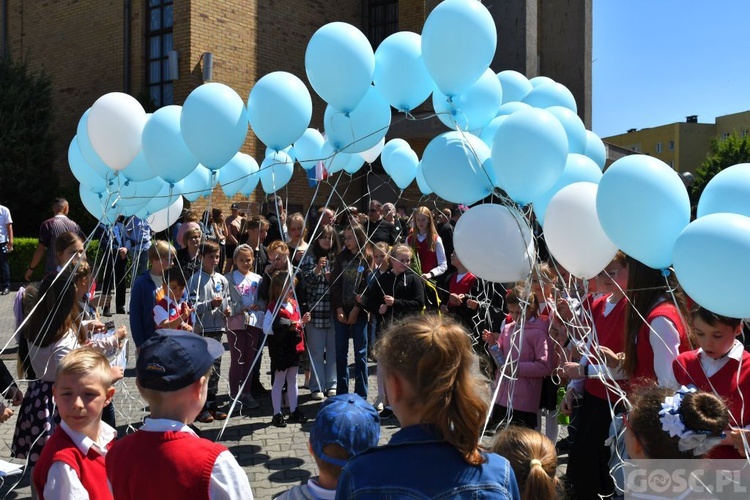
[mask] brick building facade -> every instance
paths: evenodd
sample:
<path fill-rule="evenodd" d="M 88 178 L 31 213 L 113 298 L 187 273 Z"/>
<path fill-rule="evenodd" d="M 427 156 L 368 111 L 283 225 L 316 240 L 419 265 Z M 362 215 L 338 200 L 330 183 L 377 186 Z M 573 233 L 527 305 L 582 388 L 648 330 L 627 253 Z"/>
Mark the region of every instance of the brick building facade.
<path fill-rule="evenodd" d="M 426 16 L 440 0 L 169 0 L 48 0 L 42 1 L 0 0 L 1 51 L 15 58 L 27 60 L 32 70 L 44 70 L 53 79 L 55 111 L 54 133 L 57 139 L 55 166 L 64 182 L 75 182 L 68 170 L 66 152 L 80 116 L 101 95 L 115 91 L 127 92 L 147 104 L 150 98 L 157 105 L 182 104 L 189 93 L 201 84 L 206 52 L 213 55 L 213 80 L 230 86 L 245 100 L 256 79 L 272 71 L 288 71 L 305 80 L 304 52 L 311 35 L 327 22 L 342 21 L 358 26 L 376 46 L 386 35 L 399 30 L 420 32 Z M 568 86 L 577 97 L 581 117 L 590 124 L 591 0 L 567 0 L 551 14 L 556 19 L 547 36 L 544 30 L 551 23 L 539 5 L 551 3 L 540 0 L 510 0 L 498 5 L 487 3 L 499 28 L 498 54 L 507 54 L 493 61 L 493 70 L 516 69 L 531 77 L 544 73 Z M 368 190 L 383 201 L 395 200 L 399 193 L 381 186 L 388 181 L 380 169 L 365 167 L 352 177 L 343 173 L 330 204 L 366 206 Z M 446 129 L 432 120 L 407 120 L 394 113 L 390 137 L 405 137 L 419 156 L 430 139 Z M 305 171 L 295 165 L 295 175 L 283 192 L 290 207 L 307 207 L 316 191 L 309 187 Z M 226 209 L 231 201 L 253 203 L 264 199 L 260 185 L 249 199 L 227 200 L 219 188 L 215 189 L 211 204 Z M 265 148 L 250 131 L 243 150 L 261 163 Z M 323 102 L 312 91 L 314 106 L 312 127 L 322 128 Z M 415 182 L 400 197 L 406 205 L 415 206 L 421 197 Z M 313 203 L 320 206 L 330 197 L 332 188 L 323 182 Z M 176 50 L 178 75 L 169 75 L 168 51 Z M 200 199 L 194 206 L 202 210 L 207 203 Z M 574 48 L 566 51 L 551 50 L 562 45 Z M 541 49 L 549 51 L 549 57 L 542 57 Z"/>

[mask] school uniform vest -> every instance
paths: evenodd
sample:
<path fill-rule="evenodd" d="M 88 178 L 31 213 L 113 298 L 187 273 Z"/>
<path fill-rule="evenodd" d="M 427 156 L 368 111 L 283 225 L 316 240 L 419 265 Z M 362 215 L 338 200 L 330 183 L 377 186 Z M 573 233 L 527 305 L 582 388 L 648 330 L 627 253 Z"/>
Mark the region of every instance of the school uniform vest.
<path fill-rule="evenodd" d="M 750 381 L 750 353 L 743 351 L 741 361 L 730 358 L 725 365 L 709 378 L 706 375 L 700 362 L 698 350 L 681 353 L 673 362 L 673 369 L 675 378 L 682 386 L 695 385 L 699 390 L 717 394 L 727 405 L 731 414 L 730 425 L 742 427 L 750 424 Z M 733 446 L 723 445 L 714 448 L 706 455 L 711 458 L 733 459 L 743 458 Z"/>
<path fill-rule="evenodd" d="M 172 321 L 178 318 L 182 314 L 184 313 L 187 307 L 187 302 L 181 302 L 178 310 L 177 305 L 174 301 L 168 300 L 166 296 L 157 301 L 156 305 L 162 307 L 168 314 L 168 321 Z M 186 323 L 192 325 L 192 318 L 189 316 L 185 322 Z"/>
<path fill-rule="evenodd" d="M 651 310 L 647 316 L 646 321 L 639 329 L 636 340 L 636 347 L 637 365 L 631 377 L 628 390 L 629 393 L 648 383 L 657 381 L 657 376 L 654 369 L 654 355 L 650 340 L 650 323 L 658 317 L 664 317 L 672 322 L 679 333 L 680 341 L 678 349 L 680 353 L 689 351 L 690 347 L 685 326 L 680 316 L 679 311 L 675 305 L 667 301 L 663 301 Z"/>
<path fill-rule="evenodd" d="M 160 432 L 138 431 L 117 442 L 108 453 L 106 461 L 107 474 L 115 499 L 164 500 L 208 499 L 210 482 L 213 468 L 217 457 L 228 448 L 205 439 L 201 439 L 187 432 Z"/>
<path fill-rule="evenodd" d="M 621 298 L 605 318 L 604 313 L 607 295 L 595 299 L 591 306 L 591 312 L 599 345 L 607 347 L 617 353 L 624 351 L 624 341 L 625 333 L 624 328 L 627 299 Z M 606 400 L 608 391 L 610 401 L 617 401 L 620 397 L 606 387 L 604 383 L 597 379 L 587 378 L 584 387 L 586 392 L 601 399 Z M 598 364 L 596 358 L 592 356 L 587 361 L 592 365 Z"/>
<path fill-rule="evenodd" d="M 450 293 L 460 295 L 465 295 L 469 294 L 472 288 L 476 283 L 477 279 L 472 273 L 468 272 L 459 280 L 456 280 L 458 273 L 451 277 L 449 285 L 449 289 Z"/>
<path fill-rule="evenodd" d="M 92 448 L 85 456 L 61 426 L 58 426 L 53 434 L 44 446 L 43 450 L 33 472 L 33 479 L 39 498 L 43 500 L 44 487 L 47 481 L 48 474 L 53 462 L 59 461 L 65 463 L 73 469 L 92 500 L 101 499 L 113 499 L 112 494 L 108 488 L 104 457 Z M 108 443 L 108 448 L 112 447 L 113 442 Z"/>
<path fill-rule="evenodd" d="M 438 265 L 436 250 L 430 250 L 430 243 L 427 237 L 420 242 L 416 234 L 412 234 L 409 238 L 413 238 L 420 261 L 422 274 L 427 273 L 433 269 Z M 435 236 L 433 240 L 437 241 L 437 236 Z"/>

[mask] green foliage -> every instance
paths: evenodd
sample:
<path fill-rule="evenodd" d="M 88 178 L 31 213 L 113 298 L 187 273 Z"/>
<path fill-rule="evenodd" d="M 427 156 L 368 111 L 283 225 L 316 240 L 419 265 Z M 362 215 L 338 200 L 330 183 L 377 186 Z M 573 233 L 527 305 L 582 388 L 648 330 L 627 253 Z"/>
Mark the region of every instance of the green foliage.
<path fill-rule="evenodd" d="M 53 120 L 52 81 L 42 73 L 33 74 L 26 63 L 0 57 L 0 202 L 9 208 L 13 217 L 15 234 L 30 235 L 35 234 L 44 215 L 51 216 L 49 207 L 57 189 L 57 177 L 53 169 L 54 147 L 50 128 Z"/>
<path fill-rule="evenodd" d="M 8 254 L 12 282 L 23 282 L 27 267 L 31 262 L 32 257 L 37 247 L 38 242 L 37 238 L 15 237 L 13 251 Z M 87 256 L 92 261 L 98 254 L 98 240 L 92 240 L 87 245 Z M 44 259 L 37 267 L 33 273 L 31 281 L 40 281 L 44 276 Z"/>
<path fill-rule="evenodd" d="M 697 205 L 698 200 L 706 185 L 713 177 L 726 168 L 737 164 L 750 162 L 750 135 L 740 138 L 737 134 L 733 134 L 725 139 L 713 138 L 711 142 L 709 154 L 706 158 L 696 170 L 691 191 L 691 199 L 693 206 Z"/>

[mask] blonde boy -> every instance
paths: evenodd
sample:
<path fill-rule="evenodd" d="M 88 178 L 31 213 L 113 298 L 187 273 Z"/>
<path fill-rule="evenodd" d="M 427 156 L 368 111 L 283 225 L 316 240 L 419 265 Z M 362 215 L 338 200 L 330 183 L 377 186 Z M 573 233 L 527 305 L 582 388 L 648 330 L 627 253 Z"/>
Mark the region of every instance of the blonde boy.
<path fill-rule="evenodd" d="M 233 498 L 252 499 L 252 492 L 246 475 L 233 456 L 224 446 L 199 437 L 189 427 L 203 407 L 207 394 L 208 375 L 215 359 L 223 354 L 223 346 L 217 341 L 187 332 L 172 330 L 162 330 L 141 345 L 136 364 L 136 382 L 141 395 L 149 404 L 151 413 L 139 430 L 118 441 L 109 454 L 107 461 L 107 476 L 115 497 L 120 499 L 175 498 L 205 499 L 214 498 Z"/>
<path fill-rule="evenodd" d="M 58 367 L 52 392 L 62 421 L 44 447 L 33 473 L 33 482 L 40 499 L 49 498 L 113 498 L 106 480 L 105 457 L 117 434 L 113 428 L 100 420 L 105 406 L 110 404 L 115 391 L 112 385 L 112 370 L 106 357 L 99 352 L 88 348 L 82 348 L 73 351 L 64 357 Z"/>

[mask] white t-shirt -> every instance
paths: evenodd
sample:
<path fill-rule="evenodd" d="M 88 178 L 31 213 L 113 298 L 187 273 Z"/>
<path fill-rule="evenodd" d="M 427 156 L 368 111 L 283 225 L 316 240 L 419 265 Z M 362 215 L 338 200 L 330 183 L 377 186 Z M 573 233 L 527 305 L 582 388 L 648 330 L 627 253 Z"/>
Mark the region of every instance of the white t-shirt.
<path fill-rule="evenodd" d="M 7 207 L 0 205 L 0 243 L 7 243 L 9 240 L 7 228 L 7 224 L 12 224 L 13 222 L 10 211 Z"/>

